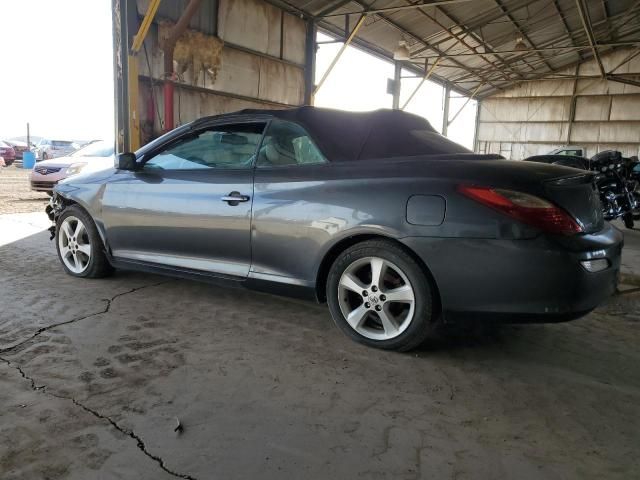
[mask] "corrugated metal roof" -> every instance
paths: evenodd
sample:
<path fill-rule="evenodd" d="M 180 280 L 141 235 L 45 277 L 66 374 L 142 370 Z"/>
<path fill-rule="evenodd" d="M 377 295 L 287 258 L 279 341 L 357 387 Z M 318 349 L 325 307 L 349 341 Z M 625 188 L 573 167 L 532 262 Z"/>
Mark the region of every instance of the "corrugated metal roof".
<path fill-rule="evenodd" d="M 479 97 L 485 96 L 528 79 L 543 78 L 593 56 L 592 51 L 580 11 L 586 12 L 585 21 L 592 31 L 600 54 L 618 48 L 635 44 L 640 49 L 640 0 L 445 0 L 436 2 L 423 0 L 329 0 L 274 0 L 270 2 L 317 20 L 320 28 L 335 35 L 344 35 L 347 16 L 352 27 L 361 13 L 367 12 L 367 17 L 355 40 L 358 45 L 370 49 L 378 54 L 391 58 L 400 41 L 406 41 L 411 53 L 410 66 L 421 69 L 442 57 L 434 73 L 438 80 L 450 83 L 453 88 L 468 92 L 477 91 Z M 519 38 L 527 48 L 521 52 L 516 45 Z"/>

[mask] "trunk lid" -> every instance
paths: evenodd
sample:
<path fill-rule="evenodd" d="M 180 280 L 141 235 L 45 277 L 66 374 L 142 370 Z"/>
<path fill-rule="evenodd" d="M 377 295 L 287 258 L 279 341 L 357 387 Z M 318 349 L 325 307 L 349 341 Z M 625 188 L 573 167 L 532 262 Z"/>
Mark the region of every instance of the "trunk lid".
<path fill-rule="evenodd" d="M 447 179 L 454 183 L 499 188 L 505 188 L 535 195 L 548 200 L 567 211 L 581 226 L 586 234 L 602 230 L 604 223 L 598 191 L 594 183 L 594 177 L 591 172 L 568 167 L 533 162 L 505 160 L 498 156 L 473 154 L 454 154 L 452 155 L 427 156 L 386 160 L 386 169 L 393 168 L 393 174 L 401 174 L 406 171 L 415 176 L 421 174 L 428 177 Z"/>
<path fill-rule="evenodd" d="M 573 216 L 583 228 L 584 233 L 593 233 L 602 229 L 604 225 L 604 220 L 598 190 L 595 184 L 593 175 L 587 172 L 572 176 L 564 177 L 544 182 L 545 196 Z"/>

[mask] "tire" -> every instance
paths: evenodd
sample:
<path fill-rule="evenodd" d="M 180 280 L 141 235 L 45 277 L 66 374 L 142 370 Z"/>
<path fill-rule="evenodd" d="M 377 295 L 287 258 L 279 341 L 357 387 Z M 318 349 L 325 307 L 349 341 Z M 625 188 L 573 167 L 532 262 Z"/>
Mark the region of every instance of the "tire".
<path fill-rule="evenodd" d="M 628 212 L 623 216 L 623 220 L 626 228 L 631 229 L 635 228 L 634 227 L 634 220 L 632 212 Z"/>
<path fill-rule="evenodd" d="M 347 249 L 336 258 L 328 274 L 326 288 L 328 305 L 335 323 L 347 336 L 360 343 L 377 348 L 400 351 L 409 351 L 423 343 L 436 329 L 433 294 L 434 290 L 432 283 L 418 263 L 398 245 L 389 240 L 369 240 L 357 244 Z M 383 271 L 382 282 L 372 280 L 374 270 Z M 351 323 L 346 319 L 352 316 Z"/>
<path fill-rule="evenodd" d="M 106 256 L 104 245 L 93 220 L 87 212 L 77 205 L 71 205 L 64 210 L 57 220 L 56 225 L 56 235 L 55 239 L 58 256 L 65 271 L 71 276 L 83 278 L 101 278 L 109 275 L 114 271 Z M 78 228 L 78 224 L 82 224 L 82 228 Z"/>

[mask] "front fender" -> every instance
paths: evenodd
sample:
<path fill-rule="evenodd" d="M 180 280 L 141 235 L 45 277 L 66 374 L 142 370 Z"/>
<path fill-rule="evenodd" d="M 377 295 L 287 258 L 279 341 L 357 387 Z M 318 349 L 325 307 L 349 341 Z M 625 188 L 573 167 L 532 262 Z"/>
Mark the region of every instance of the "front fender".
<path fill-rule="evenodd" d="M 57 219 L 67 206 L 74 204 L 78 205 L 88 213 L 94 222 L 105 248 L 109 251 L 106 235 L 106 230 L 102 218 L 102 199 L 106 184 L 75 184 L 71 182 L 65 182 L 57 185 L 54 189 L 54 194 L 50 203 L 52 212 L 49 217 L 54 223 L 52 235 L 54 235 Z"/>

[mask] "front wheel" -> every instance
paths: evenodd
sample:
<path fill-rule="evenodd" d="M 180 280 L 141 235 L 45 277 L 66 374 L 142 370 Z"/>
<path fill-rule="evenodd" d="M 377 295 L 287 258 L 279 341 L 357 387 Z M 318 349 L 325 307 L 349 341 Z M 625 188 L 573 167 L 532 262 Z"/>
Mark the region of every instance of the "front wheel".
<path fill-rule="evenodd" d="M 634 219 L 633 214 L 632 212 L 628 212 L 623 216 L 623 220 L 626 228 L 631 229 L 635 228 L 634 227 Z"/>
<path fill-rule="evenodd" d="M 432 285 L 419 264 L 398 245 L 389 240 L 370 240 L 352 246 L 339 255 L 332 265 L 327 281 L 327 300 L 334 321 L 343 332 L 356 341 L 373 347 L 391 350 L 408 351 L 420 345 L 435 329 Z"/>
<path fill-rule="evenodd" d="M 106 257 L 103 244 L 95 225 L 88 213 L 75 204 L 64 210 L 57 221 L 56 236 L 56 245 L 59 258 L 66 272 L 73 276 L 87 278 L 99 278 L 109 275 L 113 270 Z"/>

